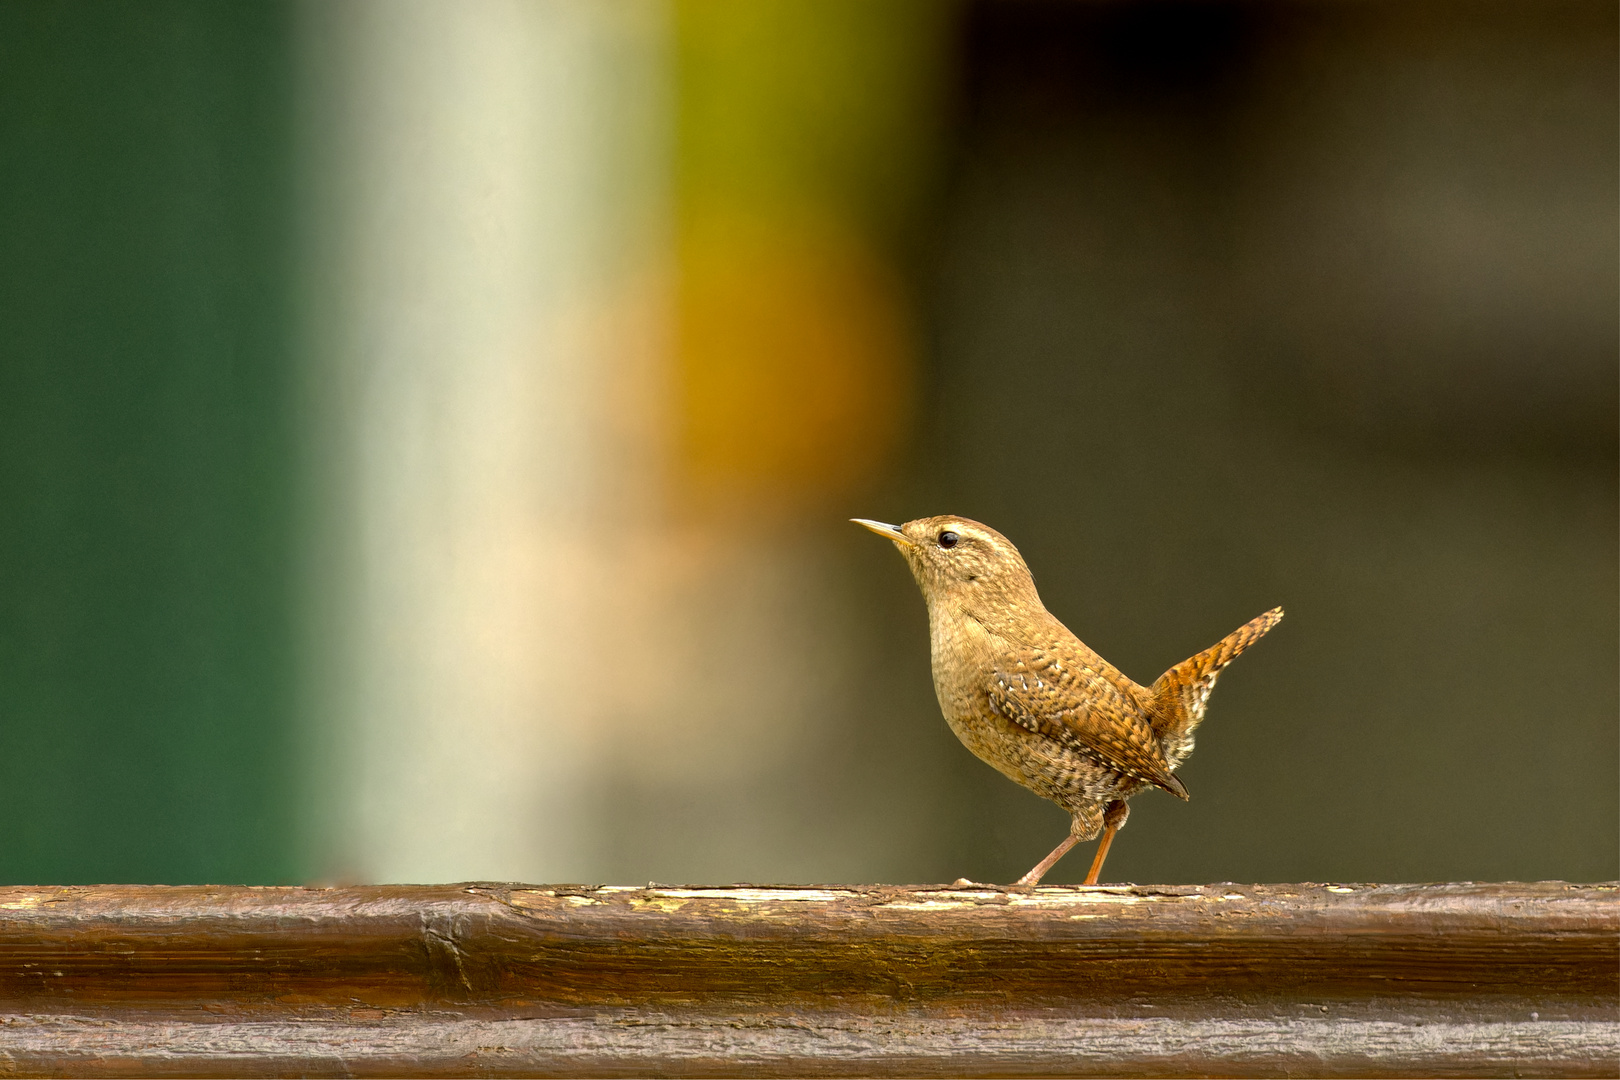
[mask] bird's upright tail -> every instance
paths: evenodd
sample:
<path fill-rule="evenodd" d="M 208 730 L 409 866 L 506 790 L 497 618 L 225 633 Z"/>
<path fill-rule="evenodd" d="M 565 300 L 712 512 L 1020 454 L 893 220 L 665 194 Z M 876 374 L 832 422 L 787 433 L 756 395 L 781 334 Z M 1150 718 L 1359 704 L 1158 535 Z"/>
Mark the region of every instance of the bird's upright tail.
<path fill-rule="evenodd" d="M 1279 606 L 1257 617 L 1230 634 L 1213 646 L 1174 666 L 1153 683 L 1149 690 L 1152 699 L 1153 727 L 1165 742 L 1166 755 L 1173 767 L 1192 749 L 1192 733 L 1204 717 L 1209 696 L 1221 671 L 1248 647 L 1263 636 L 1283 618 L 1283 611 Z"/>

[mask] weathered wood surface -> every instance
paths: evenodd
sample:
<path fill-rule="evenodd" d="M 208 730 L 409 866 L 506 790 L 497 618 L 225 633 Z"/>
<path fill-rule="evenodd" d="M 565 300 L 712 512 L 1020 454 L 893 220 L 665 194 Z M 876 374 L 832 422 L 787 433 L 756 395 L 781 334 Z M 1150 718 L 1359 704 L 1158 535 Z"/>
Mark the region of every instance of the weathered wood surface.
<path fill-rule="evenodd" d="M 481 884 L 327 889 L 182 887 L 0 888 L 0 1075 L 540 1075 L 581 1076 L 1100 1075 L 1611 1076 L 1620 1073 L 1620 894 L 1615 885 L 1537 885 L 1096 887 L 1010 890 L 913 887 L 628 889 Z"/>

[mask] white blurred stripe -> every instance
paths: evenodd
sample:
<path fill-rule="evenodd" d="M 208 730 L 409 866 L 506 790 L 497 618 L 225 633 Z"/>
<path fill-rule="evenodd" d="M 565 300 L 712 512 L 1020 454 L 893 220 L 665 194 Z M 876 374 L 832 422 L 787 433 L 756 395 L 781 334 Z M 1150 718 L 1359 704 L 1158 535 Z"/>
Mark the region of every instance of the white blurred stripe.
<path fill-rule="evenodd" d="M 647 343 L 627 340 L 658 320 L 638 317 L 663 243 L 666 12 L 657 0 L 351 0 L 303 8 L 310 59 L 306 110 L 317 117 L 310 161 L 320 225 L 309 249 L 316 278 L 331 288 L 314 323 L 315 382 L 333 403 L 317 443 L 326 469 L 323 541 L 334 545 L 321 603 L 334 615 L 317 714 L 325 725 L 326 865 L 334 875 L 382 881 L 595 880 L 598 842 L 583 799 L 595 712 L 597 593 L 613 581 L 603 543 L 646 489 L 650 458 L 622 430 L 636 403 L 612 396 L 647 379 Z"/>

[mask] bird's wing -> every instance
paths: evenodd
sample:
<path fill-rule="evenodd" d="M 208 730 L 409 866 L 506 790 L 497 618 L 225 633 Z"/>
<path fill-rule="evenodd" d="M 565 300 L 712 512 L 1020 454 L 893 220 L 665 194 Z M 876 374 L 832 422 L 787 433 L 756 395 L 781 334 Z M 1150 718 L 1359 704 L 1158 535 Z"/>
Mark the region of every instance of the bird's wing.
<path fill-rule="evenodd" d="M 1106 662 L 1082 649 L 1015 647 L 1003 652 L 997 662 L 988 691 L 990 710 L 1019 726 L 1083 754 L 1114 770 L 1145 780 L 1185 799 L 1186 789 L 1171 772 L 1144 709 L 1105 673 Z"/>

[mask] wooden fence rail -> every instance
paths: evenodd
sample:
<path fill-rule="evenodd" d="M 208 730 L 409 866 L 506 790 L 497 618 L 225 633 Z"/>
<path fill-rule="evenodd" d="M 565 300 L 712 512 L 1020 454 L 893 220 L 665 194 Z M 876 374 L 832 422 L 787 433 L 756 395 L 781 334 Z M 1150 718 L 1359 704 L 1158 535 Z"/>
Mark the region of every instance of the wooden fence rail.
<path fill-rule="evenodd" d="M 747 1076 L 1100 1075 L 1613 1076 L 1620 1072 L 1620 893 L 1615 885 L 1505 884 L 1039 888 L 1033 891 L 943 887 L 603 888 L 481 884 L 344 888 L 102 887 L 0 888 L 0 1075 L 368 1075 Z"/>

